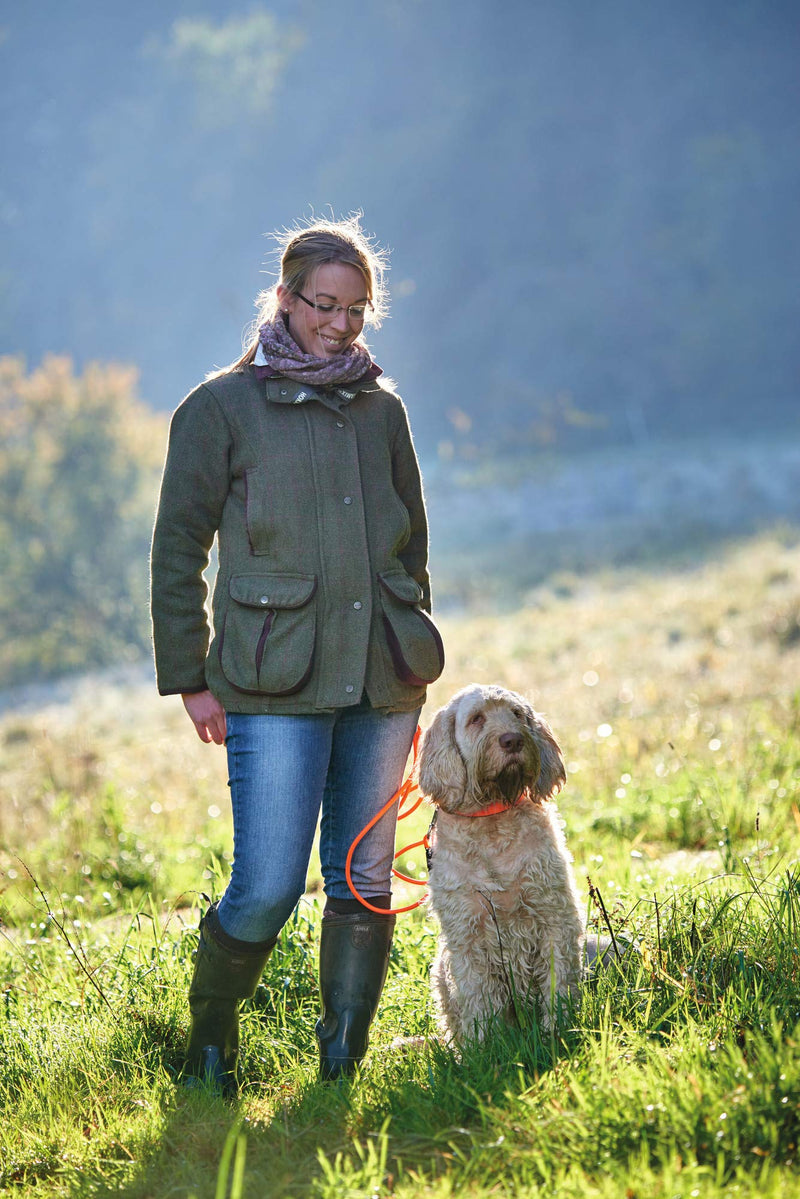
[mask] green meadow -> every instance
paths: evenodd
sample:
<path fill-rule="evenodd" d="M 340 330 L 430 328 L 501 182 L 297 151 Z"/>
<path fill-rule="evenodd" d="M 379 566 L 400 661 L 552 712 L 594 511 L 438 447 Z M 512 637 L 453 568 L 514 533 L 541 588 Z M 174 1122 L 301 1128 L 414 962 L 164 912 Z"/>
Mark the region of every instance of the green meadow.
<path fill-rule="evenodd" d="M 316 950 L 322 902 L 318 867 L 243 1017 L 243 1090 L 236 1104 L 174 1086 L 187 1024 L 185 1003 L 199 914 L 226 883 L 231 837 L 223 750 L 199 743 L 177 700 L 159 700 L 145 679 L 83 683 L 72 701 L 7 712 L 0 722 L 0 983 L 0 1188 L 15 1196 L 258 1197 L 564 1196 L 632 1199 L 800 1195 L 800 541 L 788 530 L 719 547 L 699 560 L 605 573 L 556 575 L 495 614 L 462 613 L 441 619 L 449 654 L 445 676 L 432 688 L 423 723 L 454 690 L 470 681 L 498 682 L 525 693 L 546 714 L 561 744 L 570 777 L 559 801 L 590 926 L 636 943 L 638 948 L 586 986 L 580 1007 L 557 1035 L 542 1034 L 534 1016 L 457 1055 L 437 1041 L 427 982 L 436 929 L 424 906 L 399 918 L 389 977 L 367 1060 L 353 1083 L 323 1086 L 315 1078 Z M 430 817 L 424 807 L 399 826 L 399 846 L 420 838 Z M 424 857 L 415 849 L 400 859 L 403 873 L 424 878 Z M 428 1038 L 421 1050 L 395 1043 L 407 1035 Z M 396 894 L 405 901 L 424 889 L 402 884 Z"/>

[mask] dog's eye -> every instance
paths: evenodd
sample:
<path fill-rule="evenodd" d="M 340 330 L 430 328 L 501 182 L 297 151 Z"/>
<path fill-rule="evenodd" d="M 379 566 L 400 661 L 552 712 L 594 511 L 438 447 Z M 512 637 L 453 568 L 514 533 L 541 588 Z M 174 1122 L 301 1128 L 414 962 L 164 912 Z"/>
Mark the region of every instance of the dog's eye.
<path fill-rule="evenodd" d="M 468 721 L 469 726 L 481 727 L 485 722 L 485 715 L 480 711 L 473 714 Z"/>

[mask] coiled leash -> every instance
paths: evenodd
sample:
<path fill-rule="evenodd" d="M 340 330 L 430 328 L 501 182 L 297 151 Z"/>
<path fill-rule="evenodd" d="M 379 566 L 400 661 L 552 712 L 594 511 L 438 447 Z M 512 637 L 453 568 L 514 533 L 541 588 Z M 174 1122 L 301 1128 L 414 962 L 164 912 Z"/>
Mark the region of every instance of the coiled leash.
<path fill-rule="evenodd" d="M 413 756 L 412 767 L 408 776 L 394 794 L 358 835 L 349 849 L 345 865 L 346 881 L 353 896 L 368 910 L 381 914 L 400 914 L 416 909 L 428 899 L 427 893 L 419 900 L 403 907 L 386 909 L 375 907 L 359 893 L 351 878 L 351 864 L 356 847 L 365 836 L 391 808 L 395 803 L 399 803 L 398 821 L 414 813 L 425 798 L 419 788 L 417 777 L 418 749 L 422 729 L 417 725 L 412 744 Z M 512 804 L 497 800 L 472 813 L 450 813 L 461 818 L 471 819 L 504 813 L 518 806 L 527 798 L 531 798 L 530 793 L 526 788 Z M 428 871 L 430 871 L 433 848 L 431 838 L 435 828 L 438 809 L 436 809 L 425 837 L 398 850 L 393 857 L 394 861 L 412 849 L 422 846 L 425 850 Z M 397 878 L 412 885 L 425 886 L 427 880 L 413 879 L 392 867 L 392 874 Z M 418 796 L 409 808 L 403 811 L 403 805 L 415 791 Z"/>
<path fill-rule="evenodd" d="M 351 878 L 351 866 L 354 853 L 358 845 L 365 836 L 392 807 L 395 803 L 399 803 L 398 821 L 414 813 L 423 801 L 424 797 L 420 791 L 417 778 L 418 747 L 422 729 L 418 725 L 412 743 L 413 755 L 412 766 L 407 778 L 387 802 L 356 837 L 349 849 L 345 865 L 346 879 L 350 890 L 355 898 L 368 910 L 384 915 L 404 913 L 415 909 L 423 904 L 428 897 L 426 893 L 420 900 L 402 907 L 387 909 L 379 908 L 373 905 L 359 893 Z M 423 838 L 408 845 L 397 851 L 394 856 L 394 861 L 412 849 L 424 846 L 428 863 L 430 851 L 429 829 Z M 426 886 L 426 880 L 413 879 L 392 867 L 392 874 L 400 880 L 418 886 Z M 403 810 L 403 806 L 416 791 L 417 797 L 410 807 Z"/>

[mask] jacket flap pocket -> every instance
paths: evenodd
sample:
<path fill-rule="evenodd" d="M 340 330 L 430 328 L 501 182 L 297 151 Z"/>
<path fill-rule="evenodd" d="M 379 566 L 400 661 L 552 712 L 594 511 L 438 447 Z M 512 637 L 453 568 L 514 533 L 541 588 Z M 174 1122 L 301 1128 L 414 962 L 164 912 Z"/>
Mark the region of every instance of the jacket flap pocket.
<path fill-rule="evenodd" d="M 231 578 L 229 588 L 231 598 L 244 605 L 264 609 L 280 608 L 285 609 L 300 608 L 313 597 L 317 584 L 316 575 L 260 574 L 258 575 L 238 575 Z"/>
<path fill-rule="evenodd" d="M 423 593 L 419 584 L 409 575 L 404 570 L 379 573 L 378 577 L 381 583 L 394 597 L 407 604 L 416 604 L 421 602 Z"/>

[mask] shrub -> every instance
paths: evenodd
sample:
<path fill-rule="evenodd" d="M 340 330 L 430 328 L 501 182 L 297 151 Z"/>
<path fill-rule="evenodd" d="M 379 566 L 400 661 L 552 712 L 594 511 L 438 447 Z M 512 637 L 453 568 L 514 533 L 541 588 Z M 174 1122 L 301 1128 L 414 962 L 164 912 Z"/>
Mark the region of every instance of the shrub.
<path fill-rule="evenodd" d="M 135 371 L 121 366 L 92 364 L 77 376 L 69 359 L 50 357 L 28 375 L 21 358 L 0 358 L 0 618 L 0 686 L 52 676 L 75 669 L 103 666 L 137 657 L 148 645 L 147 562 L 153 507 L 166 436 L 166 419 L 150 411 L 135 395 Z"/>

